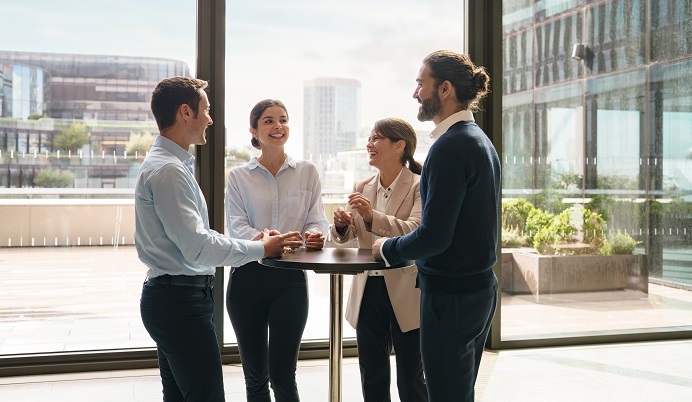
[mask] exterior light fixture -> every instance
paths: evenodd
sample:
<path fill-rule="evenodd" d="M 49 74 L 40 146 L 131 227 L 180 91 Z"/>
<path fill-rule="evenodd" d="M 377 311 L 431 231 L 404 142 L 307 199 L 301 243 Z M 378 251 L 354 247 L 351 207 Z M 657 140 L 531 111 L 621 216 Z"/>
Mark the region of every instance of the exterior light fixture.
<path fill-rule="evenodd" d="M 586 58 L 587 52 L 587 48 L 585 44 L 582 43 L 578 43 L 573 46 L 571 57 L 576 60 L 583 60 Z"/>

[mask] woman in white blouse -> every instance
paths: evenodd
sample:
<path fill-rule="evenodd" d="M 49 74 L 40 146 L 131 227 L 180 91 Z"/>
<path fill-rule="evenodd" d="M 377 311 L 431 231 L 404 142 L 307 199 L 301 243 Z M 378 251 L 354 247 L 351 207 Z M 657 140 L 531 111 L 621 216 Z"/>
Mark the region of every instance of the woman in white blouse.
<path fill-rule="evenodd" d="M 282 233 L 293 231 L 303 232 L 306 249 L 323 249 L 328 224 L 321 199 L 321 186 L 317 169 L 311 162 L 293 159 L 285 153 L 284 147 L 289 137 L 289 118 L 285 106 L 278 100 L 267 99 L 256 104 L 250 115 L 250 129 L 252 146 L 261 150 L 261 155 L 230 171 L 227 180 L 225 201 L 227 228 L 231 238 L 251 239 L 268 229 Z M 270 382 L 276 401 L 299 401 L 295 375 L 299 348 L 308 313 L 308 298 L 305 271 L 270 268 L 253 262 L 232 269 L 226 300 L 228 312 L 237 338 L 245 380 L 248 401 L 270 401 Z"/>
<path fill-rule="evenodd" d="M 365 272 L 353 278 L 346 310 L 346 319 L 356 330 L 362 388 L 365 401 L 390 401 L 390 357 L 392 346 L 395 350 L 399 398 L 403 402 L 428 400 L 420 352 L 420 290 L 416 288 L 417 267 L 413 265 L 404 268 Z M 371 248 L 374 241 L 380 237 L 400 236 L 412 231 L 421 224 L 421 206 L 419 184 L 421 165 L 413 159 L 417 141 L 415 131 L 405 120 L 390 118 L 377 121 L 372 130 L 366 147 L 369 154 L 369 164 L 377 168 L 378 174 L 355 183 L 353 193 L 348 196 L 348 209 L 338 208 L 334 215 L 334 223 L 330 230 L 335 243 L 345 243 L 357 237 L 360 248 Z"/>

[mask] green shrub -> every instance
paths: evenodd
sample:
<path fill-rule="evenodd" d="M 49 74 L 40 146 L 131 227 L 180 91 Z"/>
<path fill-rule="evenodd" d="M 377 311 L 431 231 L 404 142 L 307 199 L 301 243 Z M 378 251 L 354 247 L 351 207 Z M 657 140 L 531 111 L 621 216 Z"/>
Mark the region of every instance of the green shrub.
<path fill-rule="evenodd" d="M 575 233 L 577 233 L 577 228 L 573 226 L 570 217 L 570 210 L 565 210 L 556 215 L 545 212 L 545 215 L 533 214 L 529 215 L 526 225 L 529 228 L 529 222 L 532 218 L 536 218 L 531 223 L 532 228 L 535 226 L 536 234 L 532 236 L 532 241 L 531 245 L 541 254 L 552 254 L 554 251 L 553 244 L 560 243 L 568 243 L 572 241 Z"/>
<path fill-rule="evenodd" d="M 605 241 L 605 236 L 606 222 L 603 216 L 597 212 L 593 212 L 586 207 L 583 211 L 583 239 L 584 243 L 588 243 L 592 247 L 597 250 L 601 249 Z"/>
<path fill-rule="evenodd" d="M 632 254 L 633 251 L 636 245 L 640 243 L 634 240 L 629 234 L 619 232 L 611 236 L 608 236 L 601 250 L 601 254 L 605 255 L 624 254 Z"/>
<path fill-rule="evenodd" d="M 525 246 L 528 244 L 527 239 L 518 228 L 503 228 L 501 238 L 501 244 L 503 248 L 513 248 Z"/>
<path fill-rule="evenodd" d="M 524 233 L 527 219 L 529 214 L 534 208 L 532 203 L 524 199 L 518 198 L 502 201 L 502 227 L 505 229 L 515 228 L 519 234 Z"/>
<path fill-rule="evenodd" d="M 554 215 L 542 209 L 535 208 L 529 212 L 526 222 L 524 232 L 527 236 L 530 242 L 532 243 L 535 236 L 544 228 L 548 227 L 554 216 Z"/>
<path fill-rule="evenodd" d="M 72 124 L 65 129 L 60 131 L 60 133 L 53 138 L 53 145 L 54 151 L 60 150 L 76 152 L 89 142 L 91 135 L 85 124 Z"/>
<path fill-rule="evenodd" d="M 35 187 L 52 188 L 64 188 L 73 186 L 75 175 L 71 172 L 48 168 L 38 172 L 35 176 L 33 181 Z"/>

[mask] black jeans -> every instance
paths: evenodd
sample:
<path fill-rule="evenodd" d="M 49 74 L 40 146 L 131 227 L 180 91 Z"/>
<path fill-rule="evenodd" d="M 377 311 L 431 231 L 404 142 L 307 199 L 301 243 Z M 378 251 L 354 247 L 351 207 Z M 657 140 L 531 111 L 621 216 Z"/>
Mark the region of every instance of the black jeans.
<path fill-rule="evenodd" d="M 297 270 L 270 268 L 254 262 L 235 269 L 229 281 L 226 301 L 230 318 L 237 340 L 245 379 L 247 402 L 271 402 L 269 384 L 270 382 L 277 402 L 299 401 L 295 375 L 299 349 L 308 314 L 308 300 L 306 279 L 304 272 Z"/>
<path fill-rule="evenodd" d="M 396 355 L 397 387 L 401 402 L 427 402 L 427 393 L 420 351 L 420 329 L 402 332 L 396 319 L 383 277 L 373 276 L 367 279 L 361 304 L 356 331 L 362 389 L 365 402 L 391 402 L 390 389 L 390 355 L 393 346 Z"/>
<path fill-rule="evenodd" d="M 140 303 L 140 311 L 145 328 L 156 343 L 161 377 L 163 386 L 163 398 L 164 402 L 179 401 L 225 401 L 224 392 L 221 358 L 213 321 L 214 301 L 212 287 L 177 286 L 166 284 L 144 283 Z"/>

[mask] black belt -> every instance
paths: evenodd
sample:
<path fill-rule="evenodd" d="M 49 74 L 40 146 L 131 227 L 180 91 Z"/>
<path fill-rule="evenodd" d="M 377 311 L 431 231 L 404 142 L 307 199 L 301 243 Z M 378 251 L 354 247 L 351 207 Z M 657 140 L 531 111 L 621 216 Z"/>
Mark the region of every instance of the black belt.
<path fill-rule="evenodd" d="M 149 284 L 164 284 L 172 286 L 186 286 L 207 288 L 205 287 L 214 288 L 214 275 L 199 275 L 195 276 L 179 275 L 166 275 L 168 274 L 146 279 Z"/>

